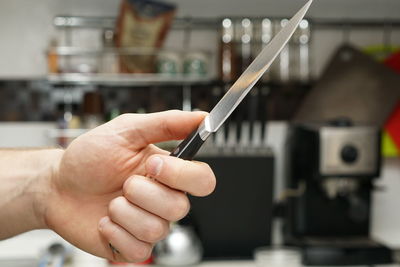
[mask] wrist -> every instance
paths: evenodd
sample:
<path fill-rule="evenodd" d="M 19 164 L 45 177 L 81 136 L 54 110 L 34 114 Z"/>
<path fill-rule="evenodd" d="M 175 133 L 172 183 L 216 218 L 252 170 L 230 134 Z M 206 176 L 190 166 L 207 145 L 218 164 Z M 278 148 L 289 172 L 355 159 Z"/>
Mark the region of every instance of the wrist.
<path fill-rule="evenodd" d="M 47 217 L 48 213 L 49 206 L 54 200 L 54 196 L 56 195 L 55 182 L 59 173 L 59 167 L 65 150 L 59 149 L 45 150 L 46 155 L 42 155 L 41 160 L 45 161 L 44 162 L 44 168 L 42 172 L 38 173 L 34 190 L 34 211 L 37 224 L 37 229 L 41 229 L 50 228 Z"/>

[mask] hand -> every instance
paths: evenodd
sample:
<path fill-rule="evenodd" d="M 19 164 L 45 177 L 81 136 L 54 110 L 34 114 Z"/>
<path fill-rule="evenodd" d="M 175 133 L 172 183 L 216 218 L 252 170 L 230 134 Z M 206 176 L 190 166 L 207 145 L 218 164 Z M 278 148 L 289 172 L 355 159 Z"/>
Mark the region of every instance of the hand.
<path fill-rule="evenodd" d="M 197 196 L 209 195 L 215 189 L 215 177 L 209 166 L 203 163 L 187 161 L 168 156 L 169 152 L 160 149 L 151 144 L 163 141 L 183 139 L 200 124 L 206 113 L 200 112 L 168 111 L 144 115 L 138 114 L 125 114 L 101 126 L 94 129 L 74 140 L 66 150 L 51 180 L 52 191 L 47 207 L 45 217 L 48 226 L 74 245 L 90 253 L 116 261 L 124 261 L 135 262 L 145 260 L 150 256 L 153 244 L 165 237 L 169 229 L 169 222 L 181 219 L 188 213 L 190 205 L 185 192 Z M 110 243 L 118 252 L 111 250 Z"/>

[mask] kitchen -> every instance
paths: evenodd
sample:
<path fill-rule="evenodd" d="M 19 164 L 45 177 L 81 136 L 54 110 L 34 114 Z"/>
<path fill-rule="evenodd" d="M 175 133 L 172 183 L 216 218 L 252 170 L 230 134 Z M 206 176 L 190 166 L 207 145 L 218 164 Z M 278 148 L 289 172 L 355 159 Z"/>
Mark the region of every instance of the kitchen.
<path fill-rule="evenodd" d="M 199 264 L 203 266 L 248 266 L 287 265 L 294 258 L 292 265 L 368 265 L 396 263 L 396 250 L 400 249 L 400 217 L 397 213 L 400 188 L 399 85 L 400 3 L 395 0 L 376 1 L 370 0 L 320 0 L 313 3 L 291 39 L 267 71 L 227 121 L 203 146 L 195 159 L 207 162 L 213 169 L 217 178 L 217 190 L 207 198 L 190 197 L 192 208 L 188 221 L 181 224 L 189 228 L 202 252 L 188 261 L 164 262 L 160 256 L 157 264 L 172 265 Z M 178 0 L 161 1 L 174 7 L 151 20 L 130 21 L 148 30 L 146 39 L 137 35 L 122 39 L 129 25 L 129 8 L 124 13 L 120 5 L 148 1 L 94 0 L 76 1 L 42 0 L 33 2 L 19 0 L 0 3 L 2 41 L 0 45 L 0 148 L 65 147 L 78 136 L 124 113 L 150 113 L 173 109 L 210 111 L 251 62 L 306 1 L 210 1 Z M 65 266 L 107 266 L 108 262 L 72 247 L 51 231 L 39 229 L 0 242 L 0 266 L 37 266 L 55 242 L 62 244 L 69 251 Z M 170 151 L 180 142 L 158 144 Z M 286 262 L 276 263 L 273 257 L 284 253 Z"/>

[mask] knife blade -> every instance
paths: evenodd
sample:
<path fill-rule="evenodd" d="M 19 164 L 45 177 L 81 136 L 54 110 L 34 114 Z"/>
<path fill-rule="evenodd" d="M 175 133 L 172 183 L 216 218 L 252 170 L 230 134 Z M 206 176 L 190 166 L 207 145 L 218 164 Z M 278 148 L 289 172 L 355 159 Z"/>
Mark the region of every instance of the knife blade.
<path fill-rule="evenodd" d="M 196 129 L 172 151 L 170 155 L 184 159 L 191 160 L 195 155 L 209 136 L 218 130 L 260 78 L 269 67 L 285 46 L 293 34 L 309 8 L 313 0 L 309 0 L 290 20 L 262 51 L 259 54 L 211 111 L 206 117 L 197 129 Z"/>

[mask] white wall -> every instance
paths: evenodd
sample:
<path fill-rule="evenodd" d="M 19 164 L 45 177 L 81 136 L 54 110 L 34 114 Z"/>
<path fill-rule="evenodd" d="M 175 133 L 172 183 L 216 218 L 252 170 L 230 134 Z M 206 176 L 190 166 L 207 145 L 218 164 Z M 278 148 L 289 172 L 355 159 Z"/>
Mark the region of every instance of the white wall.
<path fill-rule="evenodd" d="M 46 63 L 44 53 L 51 37 L 55 35 L 55 31 L 52 25 L 52 17 L 62 14 L 71 15 L 98 16 L 115 16 L 118 12 L 120 0 L 0 0 L 0 78 L 35 76 L 46 74 Z M 179 5 L 178 16 L 210 17 L 223 16 L 291 16 L 305 1 L 280 0 L 170 0 Z M 308 16 L 312 18 L 341 18 L 400 19 L 400 0 L 316 0 L 309 12 Z M 332 51 L 332 47 L 341 42 L 341 31 L 335 33 L 325 32 L 321 37 L 315 36 L 314 58 L 313 73 L 319 73 Z M 198 46 L 205 46 L 205 48 L 216 49 L 216 38 L 211 34 L 206 38 L 199 38 Z M 363 39 L 363 43 L 375 43 L 383 40 L 379 32 L 375 34 L 368 33 L 367 40 Z M 393 38 L 400 44 L 400 35 L 398 31 Z"/>
<path fill-rule="evenodd" d="M 38 122 L 27 122 L 29 123 L 21 122 L 0 122 L 0 148 L 10 148 L 21 147 L 25 148 L 34 147 L 56 147 L 56 140 L 51 138 L 50 137 L 50 130 L 56 128 L 56 123 Z"/>
<path fill-rule="evenodd" d="M 374 193 L 373 197 L 372 218 L 372 235 L 379 240 L 382 240 L 391 247 L 400 248 L 400 213 L 398 212 L 400 203 L 400 158 L 388 158 L 383 161 L 381 177 L 376 182 L 378 189 Z"/>

